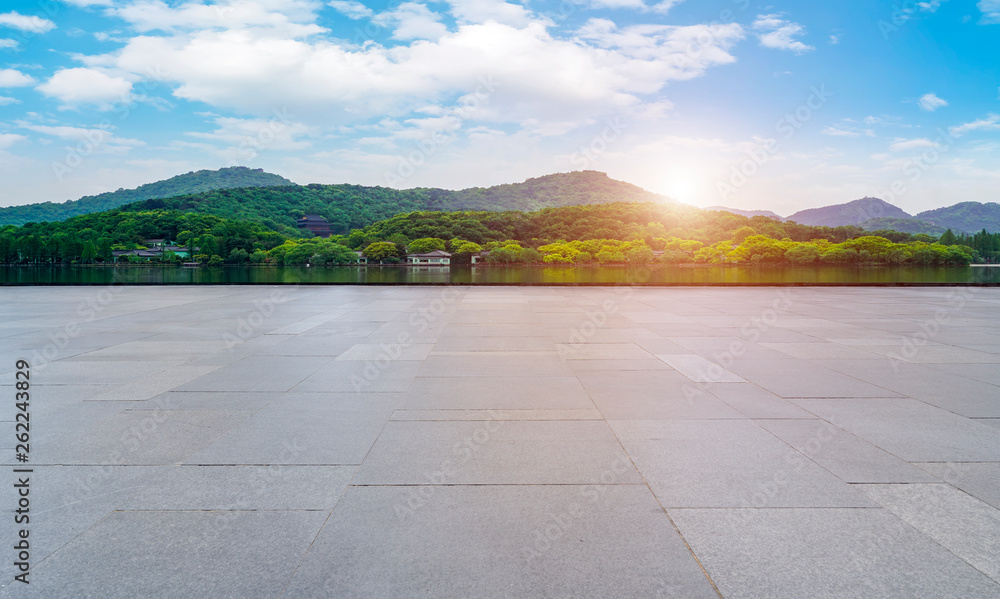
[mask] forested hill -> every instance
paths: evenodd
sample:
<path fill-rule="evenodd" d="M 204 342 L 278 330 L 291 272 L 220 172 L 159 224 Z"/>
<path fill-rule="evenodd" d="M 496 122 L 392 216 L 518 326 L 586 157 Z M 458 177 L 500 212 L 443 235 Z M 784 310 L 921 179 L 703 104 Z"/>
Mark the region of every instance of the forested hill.
<path fill-rule="evenodd" d="M 203 170 L 191 172 L 153 183 L 146 184 L 134 189 L 124 189 L 60 203 L 47 202 L 0 208 L 0 226 L 9 224 L 20 225 L 30 222 L 61 221 L 74 216 L 105 211 L 131 203 L 154 198 L 162 198 L 221 189 L 293 185 L 292 181 L 271 173 L 245 167 L 229 167 L 216 170 Z"/>
<path fill-rule="evenodd" d="M 556 174 L 530 179 L 522 183 L 454 191 L 432 188 L 398 189 L 342 184 L 216 190 L 209 192 L 169 198 L 148 200 L 128 205 L 123 210 L 140 211 L 165 209 L 210 214 L 229 219 L 258 221 L 271 228 L 290 235 L 296 234 L 295 220 L 305 214 L 318 214 L 329 220 L 334 233 L 345 233 L 400 214 L 416 211 L 447 211 L 470 210 L 495 211 L 534 211 L 542 208 L 622 202 L 669 202 L 667 198 L 627 183 L 611 179 L 605 174 L 593 170 Z"/>

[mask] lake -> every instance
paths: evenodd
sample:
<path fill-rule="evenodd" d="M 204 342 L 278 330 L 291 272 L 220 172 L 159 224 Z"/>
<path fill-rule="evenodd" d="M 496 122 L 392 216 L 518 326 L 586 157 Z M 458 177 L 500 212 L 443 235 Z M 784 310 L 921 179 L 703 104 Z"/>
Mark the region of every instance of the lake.
<path fill-rule="evenodd" d="M 1000 268 L 976 266 L 964 267 L 934 267 L 904 266 L 891 267 L 775 266 L 771 267 L 650 265 L 646 267 L 612 266 L 560 267 L 536 266 L 442 267 L 353 266 L 331 267 L 171 267 L 149 266 L 92 267 L 78 266 L 56 267 L 0 267 L 0 285 L 38 285 L 175 284 L 412 284 L 523 285 L 749 285 L 816 284 L 820 285 L 939 284 L 1000 284 Z"/>

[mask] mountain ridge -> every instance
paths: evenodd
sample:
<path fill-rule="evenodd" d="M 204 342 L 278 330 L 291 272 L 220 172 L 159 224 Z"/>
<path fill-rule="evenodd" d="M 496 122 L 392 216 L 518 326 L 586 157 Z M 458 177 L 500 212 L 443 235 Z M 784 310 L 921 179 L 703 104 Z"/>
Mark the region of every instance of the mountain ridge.
<path fill-rule="evenodd" d="M 145 184 L 132 189 L 119 188 L 118 190 L 67 201 L 61 203 L 49 202 L 34 203 L 0 208 L 0 226 L 12 224 L 19 226 L 29 222 L 64 220 L 71 217 L 114 209 L 133 202 L 228 188 L 249 187 L 262 187 L 280 185 L 295 185 L 292 181 L 280 176 L 257 169 L 239 166 L 210 170 L 204 169 L 174 176 L 167 179 Z"/>

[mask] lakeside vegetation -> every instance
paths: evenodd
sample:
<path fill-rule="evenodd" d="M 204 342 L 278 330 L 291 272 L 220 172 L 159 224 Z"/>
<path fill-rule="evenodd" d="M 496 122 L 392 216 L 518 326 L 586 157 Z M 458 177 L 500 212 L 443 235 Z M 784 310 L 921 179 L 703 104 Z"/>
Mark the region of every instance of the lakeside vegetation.
<path fill-rule="evenodd" d="M 757 216 L 751 218 L 726 212 L 703 211 L 682 205 L 632 202 L 549 208 L 533 212 L 460 211 L 456 212 L 417 211 L 398 215 L 325 240 L 297 230 L 295 237 L 267 228 L 263 223 L 175 210 L 148 210 L 120 209 L 75 217 L 61 222 L 29 223 L 22 227 L 0 227 L 0 262 L 7 264 L 110 263 L 114 250 L 142 249 L 148 239 L 167 239 L 185 250 L 181 252 L 165 252 L 155 260 L 174 264 L 187 260 L 210 264 L 349 264 L 358 261 L 357 251 L 370 260 L 396 264 L 408 254 L 442 249 L 453 254 L 452 263 L 468 263 L 483 250 L 489 250 L 482 262 L 493 264 L 795 264 L 890 264 L 967 264 L 974 261 L 996 261 L 1000 255 L 1000 234 L 956 235 L 947 230 L 938 240 L 928 235 L 887 231 L 869 232 L 857 226 L 814 227 Z M 128 256 L 129 262 L 147 261 L 136 256 Z"/>

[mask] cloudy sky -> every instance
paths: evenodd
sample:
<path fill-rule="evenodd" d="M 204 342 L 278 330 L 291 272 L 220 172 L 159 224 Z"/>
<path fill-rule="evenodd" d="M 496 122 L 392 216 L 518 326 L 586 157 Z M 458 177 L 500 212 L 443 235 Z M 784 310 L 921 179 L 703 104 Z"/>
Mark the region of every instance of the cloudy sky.
<path fill-rule="evenodd" d="M 874 194 L 912 213 L 961 201 L 997 201 L 1000 184 L 1000 0 L 861 1 L 813 2 L 733 0 L 364 0 L 4 0 L 0 12 L 0 205 L 63 200 L 145 183 L 197 169 L 247 164 L 302 182 L 458 188 L 514 182 L 554 172 L 594 169 L 692 204 L 771 209 L 782 214 Z"/>

